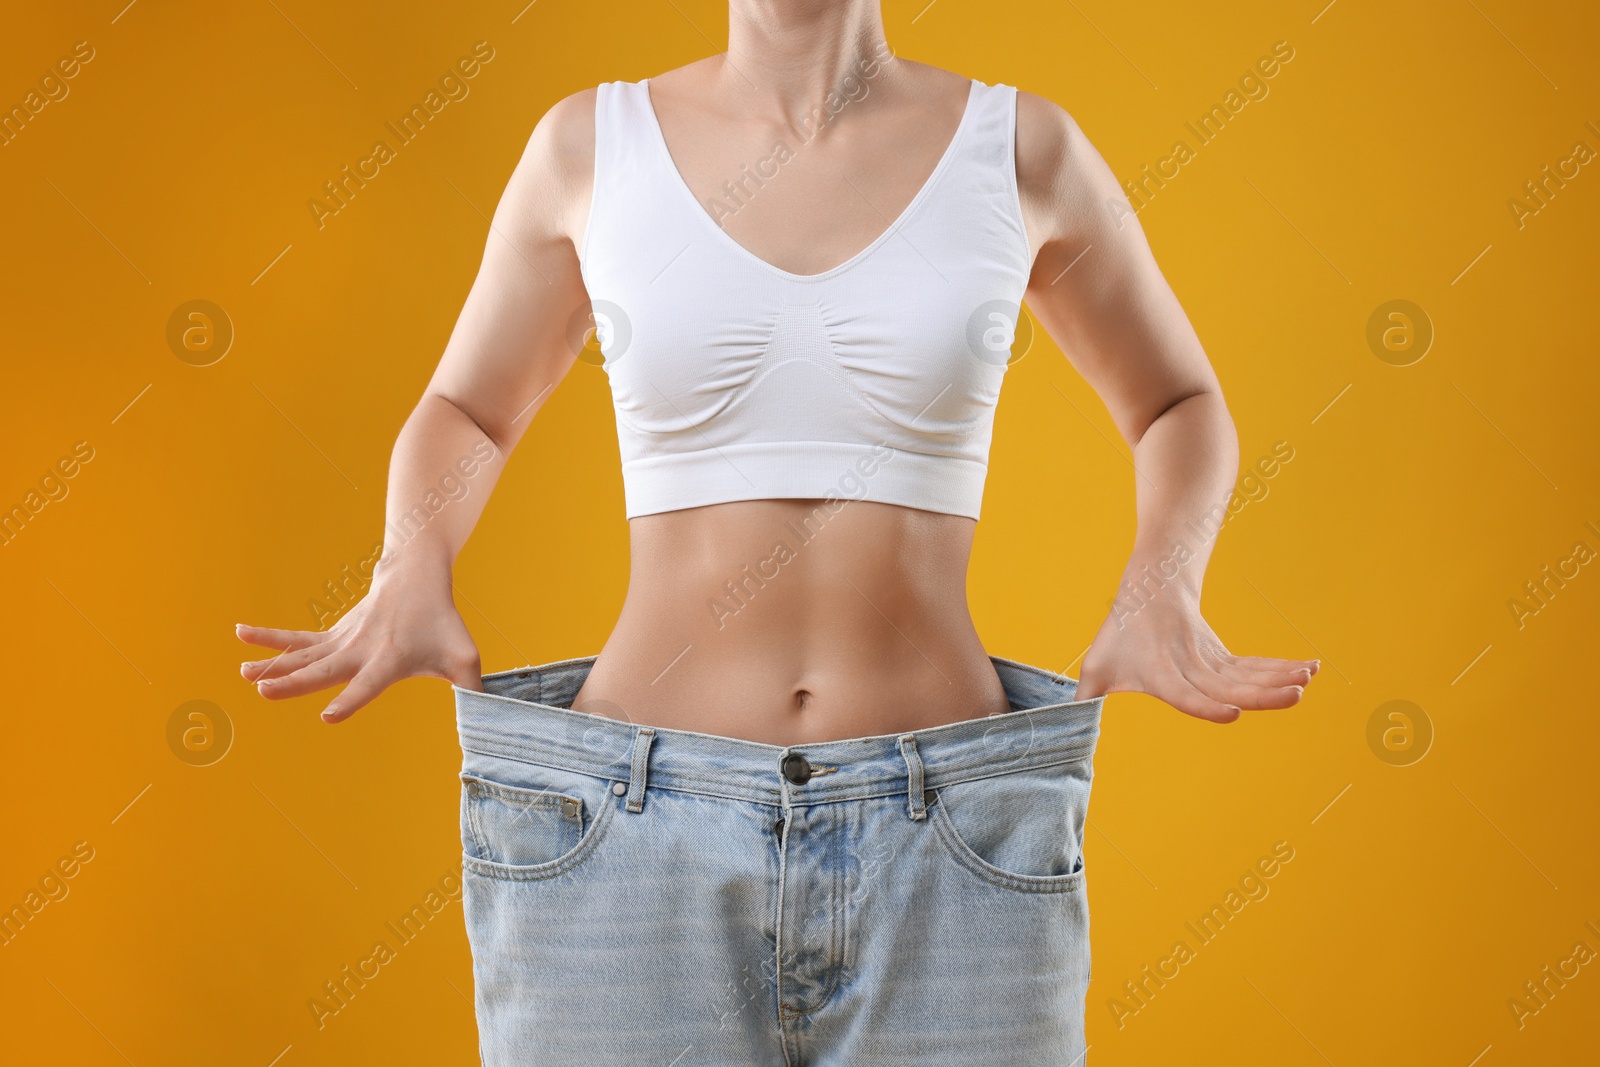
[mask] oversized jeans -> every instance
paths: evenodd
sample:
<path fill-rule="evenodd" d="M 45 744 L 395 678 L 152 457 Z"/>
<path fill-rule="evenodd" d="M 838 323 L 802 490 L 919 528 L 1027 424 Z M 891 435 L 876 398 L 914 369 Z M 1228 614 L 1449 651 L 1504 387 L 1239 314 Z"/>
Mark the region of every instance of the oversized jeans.
<path fill-rule="evenodd" d="M 486 675 L 484 694 L 454 686 L 463 758 L 461 804 L 465 917 L 473 959 L 481 1056 L 484 1067 L 1013 1067 L 1079 1067 L 1087 1061 L 1083 1019 L 1091 962 L 1083 835 L 1103 698 L 1075 702 L 1076 680 L 991 655 L 1012 710 L 928 729 L 783 747 L 571 711 L 571 702 L 595 661 L 593 656 Z"/>

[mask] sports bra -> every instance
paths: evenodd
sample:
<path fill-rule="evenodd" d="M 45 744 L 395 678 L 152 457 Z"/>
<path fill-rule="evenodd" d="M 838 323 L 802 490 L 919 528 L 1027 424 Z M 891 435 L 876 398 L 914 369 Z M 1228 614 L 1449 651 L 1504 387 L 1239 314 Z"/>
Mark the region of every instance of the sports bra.
<path fill-rule="evenodd" d="M 959 126 L 938 163 L 904 211 L 869 246 L 828 271 L 804 276 L 775 267 L 733 240 L 685 183 L 670 154 L 648 94 L 647 80 L 603 82 L 596 91 L 594 196 L 578 255 L 614 401 L 627 518 L 736 500 L 775 498 L 861 499 L 979 518 L 994 416 L 1031 263 L 1015 174 L 1016 88 L 973 80 Z M 753 197 L 780 172 L 777 152 L 725 186 L 734 204 Z M 826 220 L 796 218 L 796 225 L 827 225 Z"/>

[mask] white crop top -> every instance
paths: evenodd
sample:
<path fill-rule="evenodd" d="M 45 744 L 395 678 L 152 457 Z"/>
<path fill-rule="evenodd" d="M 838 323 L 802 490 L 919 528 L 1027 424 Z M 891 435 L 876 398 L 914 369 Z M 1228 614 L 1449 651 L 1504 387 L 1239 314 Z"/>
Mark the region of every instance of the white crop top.
<path fill-rule="evenodd" d="M 1014 150 L 1016 89 L 973 80 L 960 126 L 929 178 L 899 217 L 871 244 L 842 264 L 815 275 L 795 275 L 763 260 L 730 238 L 681 178 L 661 132 L 644 81 L 601 83 L 596 94 L 595 193 L 578 253 L 615 406 L 627 518 L 735 500 L 800 497 L 862 499 L 979 518 L 995 411 L 1031 262 L 1017 191 Z M 739 199 L 756 196 L 779 165 L 774 158 L 747 168 L 731 188 Z M 827 219 L 797 218 L 795 225 L 827 225 Z"/>

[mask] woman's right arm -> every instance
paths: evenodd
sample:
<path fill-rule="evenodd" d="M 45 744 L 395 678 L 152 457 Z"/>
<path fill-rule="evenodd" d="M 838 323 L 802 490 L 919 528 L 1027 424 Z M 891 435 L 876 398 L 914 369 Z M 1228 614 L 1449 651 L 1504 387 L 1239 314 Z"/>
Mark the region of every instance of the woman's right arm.
<path fill-rule="evenodd" d="M 481 690 L 479 655 L 452 598 L 451 569 L 519 439 L 577 358 L 568 323 L 590 302 L 579 273 L 576 243 L 587 218 L 594 159 L 594 89 L 561 99 L 538 122 L 496 208 L 480 268 L 433 377 L 399 434 L 392 453 L 387 490 L 384 549 L 366 596 L 327 631 L 298 631 L 239 625 L 237 634 L 245 643 L 280 650 L 276 657 L 242 664 L 241 672 L 267 700 L 285 699 L 348 683 L 321 715 L 326 722 L 342 722 L 396 681 L 415 676 L 443 677 L 465 688 Z"/>

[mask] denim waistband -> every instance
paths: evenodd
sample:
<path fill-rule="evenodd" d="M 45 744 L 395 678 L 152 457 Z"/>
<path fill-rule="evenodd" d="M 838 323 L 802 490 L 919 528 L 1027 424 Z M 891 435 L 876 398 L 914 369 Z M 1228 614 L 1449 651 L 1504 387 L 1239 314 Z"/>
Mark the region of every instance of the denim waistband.
<path fill-rule="evenodd" d="M 906 732 L 782 746 L 687 730 L 659 727 L 572 710 L 570 705 L 598 657 L 593 655 L 483 675 L 484 693 L 453 685 L 462 750 L 611 778 L 631 784 L 630 797 L 644 780 L 648 785 L 760 803 L 800 805 L 907 793 L 909 783 L 920 777 L 925 788 L 1083 759 L 1092 755 L 1098 736 L 1104 696 L 1076 702 L 1077 680 L 1004 657 L 990 656 L 1013 710 Z M 803 757 L 811 776 L 797 783 L 783 773 L 784 759 L 794 753 Z"/>

